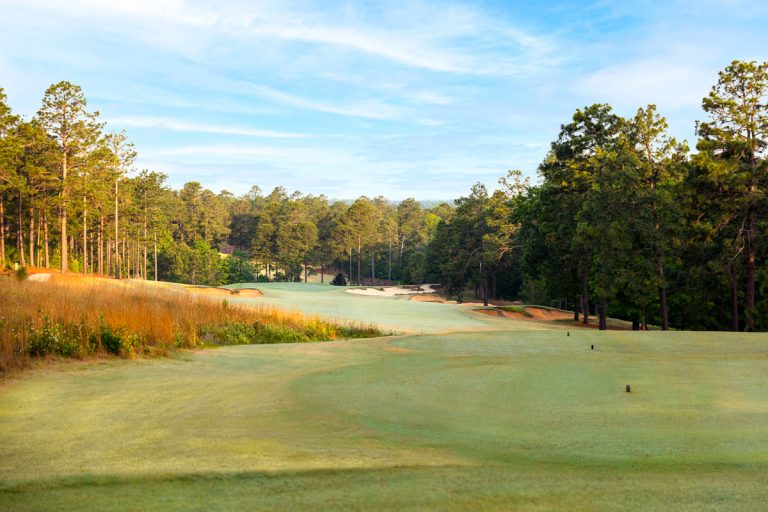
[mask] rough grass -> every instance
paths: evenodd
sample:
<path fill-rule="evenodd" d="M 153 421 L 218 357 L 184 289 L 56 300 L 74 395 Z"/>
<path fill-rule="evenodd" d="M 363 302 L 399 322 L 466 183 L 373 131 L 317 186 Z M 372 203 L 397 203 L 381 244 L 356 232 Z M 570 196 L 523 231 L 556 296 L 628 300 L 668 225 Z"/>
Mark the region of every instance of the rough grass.
<path fill-rule="evenodd" d="M 31 355 L 58 355 L 80 357 L 93 353 L 110 352 L 131 358 L 143 354 L 162 354 L 177 348 L 192 348 L 207 344 L 271 343 L 315 341 L 378 335 L 377 329 L 358 324 L 326 321 L 314 316 L 266 305 L 238 304 L 145 284 L 139 281 L 116 281 L 107 279 L 57 276 L 46 282 L 20 281 L 9 276 L 0 276 L 0 371 L 19 366 Z"/>
<path fill-rule="evenodd" d="M 110 360 L 88 365 L 73 363 L 19 377 L 0 392 L 0 510 L 696 510 L 762 510 L 768 502 L 768 397 L 764 383 L 768 368 L 768 334 L 594 331 L 514 330 L 515 320 L 504 320 L 506 331 L 435 334 L 340 343 L 244 346 L 188 353 L 182 359 Z"/>

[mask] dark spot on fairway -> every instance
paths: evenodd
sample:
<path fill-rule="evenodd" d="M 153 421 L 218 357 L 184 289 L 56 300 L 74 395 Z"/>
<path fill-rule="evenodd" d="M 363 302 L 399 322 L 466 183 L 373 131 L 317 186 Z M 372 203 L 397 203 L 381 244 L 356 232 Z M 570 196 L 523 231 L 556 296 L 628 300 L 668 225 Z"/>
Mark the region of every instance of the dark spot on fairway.
<path fill-rule="evenodd" d="M 629 393 L 631 392 L 631 388 L 629 384 L 627 384 L 626 387 L 626 392 Z"/>

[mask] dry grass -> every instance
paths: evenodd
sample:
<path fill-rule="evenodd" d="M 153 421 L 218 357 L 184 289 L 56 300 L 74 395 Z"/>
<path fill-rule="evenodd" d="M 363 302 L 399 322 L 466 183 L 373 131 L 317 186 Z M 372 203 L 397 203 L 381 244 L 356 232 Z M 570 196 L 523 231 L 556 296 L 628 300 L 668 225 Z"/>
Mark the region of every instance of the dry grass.
<path fill-rule="evenodd" d="M 72 342 L 71 353 L 63 354 L 79 357 L 108 350 L 102 343 L 104 336 L 114 333 L 122 339 L 119 350 L 109 350 L 128 358 L 143 354 L 164 355 L 169 349 L 198 347 L 205 344 L 264 343 L 326 340 L 379 334 L 375 329 L 331 323 L 316 317 L 308 317 L 299 312 L 284 310 L 268 306 L 249 307 L 232 305 L 226 301 L 148 285 L 135 281 L 115 281 L 110 279 L 55 276 L 45 282 L 20 281 L 11 276 L 0 276 L 0 371 L 20 366 L 35 352 L 34 339 L 48 327 L 54 328 L 52 336 L 66 337 Z"/>

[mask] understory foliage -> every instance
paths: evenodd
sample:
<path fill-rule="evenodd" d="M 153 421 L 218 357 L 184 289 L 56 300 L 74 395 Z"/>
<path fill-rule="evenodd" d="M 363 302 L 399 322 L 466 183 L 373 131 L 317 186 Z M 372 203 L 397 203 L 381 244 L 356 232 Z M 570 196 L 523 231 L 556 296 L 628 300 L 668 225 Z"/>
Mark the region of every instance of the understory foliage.
<path fill-rule="evenodd" d="M 184 291 L 176 291 L 134 281 L 114 281 L 73 277 L 57 277 L 47 282 L 20 281 L 10 276 L 0 276 L 0 372 L 21 364 L 30 356 L 56 356 L 77 357 L 108 353 L 127 358 L 142 356 L 164 355 L 179 348 L 195 348 L 212 345 L 306 342 L 374 336 L 380 334 L 374 327 L 349 324 L 343 325 L 276 308 L 236 306 L 224 300 L 192 296 Z"/>

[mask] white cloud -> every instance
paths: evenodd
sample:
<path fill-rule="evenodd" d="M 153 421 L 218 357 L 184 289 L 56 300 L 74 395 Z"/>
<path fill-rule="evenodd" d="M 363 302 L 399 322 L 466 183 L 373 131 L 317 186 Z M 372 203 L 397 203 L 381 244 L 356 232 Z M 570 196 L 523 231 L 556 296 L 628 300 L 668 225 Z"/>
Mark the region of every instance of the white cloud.
<path fill-rule="evenodd" d="M 446 106 L 454 104 L 457 102 L 456 98 L 435 92 L 427 91 L 414 92 L 410 97 L 415 100 L 421 102 L 442 106 Z"/>
<path fill-rule="evenodd" d="M 670 109 L 694 107 L 700 105 L 701 99 L 706 94 L 716 72 L 705 65 L 699 65 L 689 59 L 673 55 L 620 63 L 604 68 L 586 76 L 576 84 L 576 90 L 585 96 L 600 102 L 607 102 L 619 108 L 635 108 L 651 103 Z"/>
<path fill-rule="evenodd" d="M 351 154 L 345 152 L 307 147 L 295 147 L 285 148 L 269 146 L 241 145 L 224 144 L 220 145 L 212 145 L 184 146 L 162 149 L 152 153 L 154 157 L 184 157 L 189 156 L 218 158 L 227 156 L 231 159 L 268 160 L 272 162 L 316 164 L 330 164 L 347 163 L 355 159 Z"/>
<path fill-rule="evenodd" d="M 501 76 L 521 74 L 551 64 L 556 54 L 549 38 L 528 33 L 518 27 L 505 25 L 476 9 L 446 4 L 410 2 L 406 10 L 385 3 L 379 7 L 386 19 L 371 23 L 354 16 L 346 16 L 344 7 L 325 9 L 326 15 L 309 14 L 324 10 L 317 5 L 278 0 L 257 2 L 213 2 L 192 4 L 183 0 L 133 0 L 122 2 L 99 0 L 73 0 L 59 4 L 38 0 L 29 0 L 27 6 L 35 5 L 49 12 L 54 9 L 61 15 L 92 21 L 98 18 L 131 37 L 161 46 L 163 50 L 170 48 L 190 56 L 215 38 L 222 35 L 243 42 L 299 42 L 351 50 L 410 67 L 439 72 Z M 502 44 L 504 48 L 489 51 L 488 41 Z M 193 47 L 185 52 L 184 45 Z M 135 23 L 125 21 L 130 17 Z"/>
<path fill-rule="evenodd" d="M 176 24 L 184 24 L 198 26 L 213 26 L 221 20 L 220 16 L 212 10 L 198 8 L 183 0 L 135 0 L 121 1 L 99 0 L 68 0 L 65 6 L 67 10 L 77 10 L 86 12 L 110 14 L 119 17 L 131 16 L 136 18 L 155 19 L 170 21 Z M 49 6 L 50 2 L 36 2 Z"/>
<path fill-rule="evenodd" d="M 242 91 L 251 93 L 289 105 L 310 110 L 352 117 L 357 117 L 381 120 L 397 119 L 408 113 L 407 109 L 374 101 L 370 101 L 346 105 L 334 104 L 310 99 L 294 95 L 265 86 L 240 81 L 236 82 Z"/>
<path fill-rule="evenodd" d="M 136 116 L 106 118 L 107 123 L 123 127 L 146 128 L 161 128 L 173 131 L 218 134 L 285 139 L 298 139 L 311 137 L 311 135 L 300 133 L 277 131 L 201 123 L 193 123 L 164 118 Z"/>

